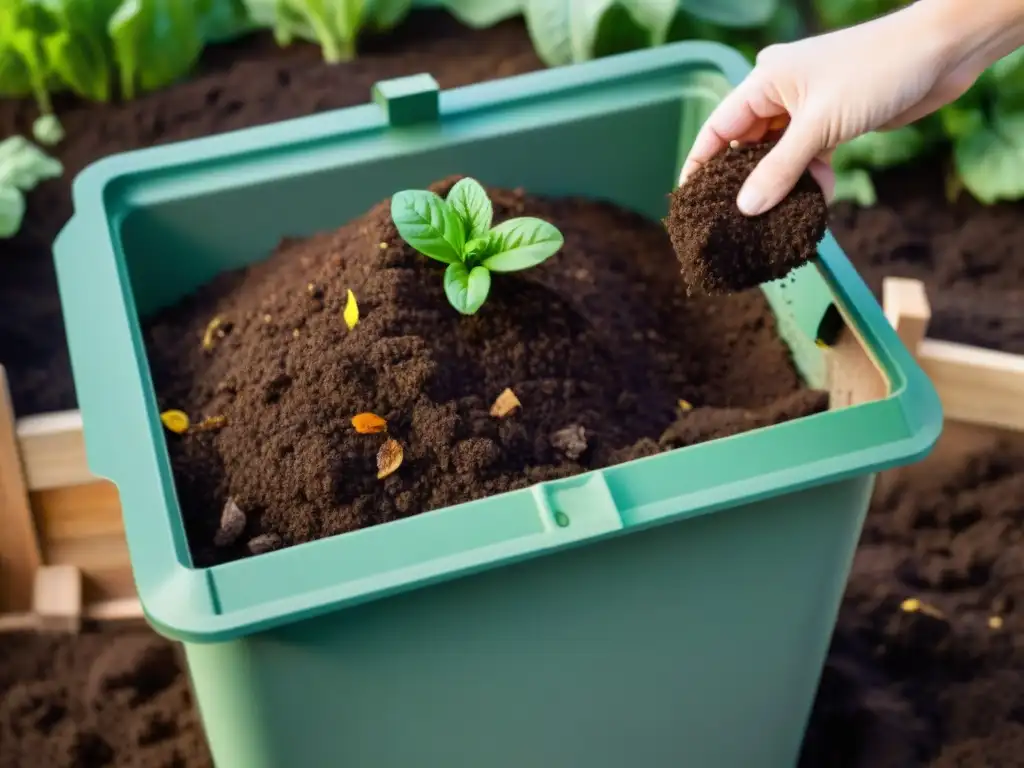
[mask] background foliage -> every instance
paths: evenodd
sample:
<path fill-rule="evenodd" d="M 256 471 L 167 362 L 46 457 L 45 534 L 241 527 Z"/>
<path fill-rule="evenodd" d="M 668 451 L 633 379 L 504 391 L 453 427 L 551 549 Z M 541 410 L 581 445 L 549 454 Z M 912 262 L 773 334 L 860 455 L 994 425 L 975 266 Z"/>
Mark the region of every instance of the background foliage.
<path fill-rule="evenodd" d="M 53 113 L 51 94 L 65 92 L 100 102 L 158 89 L 190 73 L 206 46 L 260 29 L 271 29 L 281 46 L 301 38 L 319 43 L 326 61 L 342 61 L 355 55 L 357 39 L 364 30 L 384 31 L 401 22 L 413 6 L 441 6 L 470 27 L 485 27 L 522 15 L 540 58 L 551 67 L 685 39 L 713 39 L 736 47 L 752 60 L 764 45 L 795 39 L 808 32 L 832 29 L 866 20 L 904 5 L 907 0 L 0 0 L 0 96 L 34 98 L 42 114 L 35 131 L 38 140 L 52 144 L 61 134 Z M 947 152 L 951 158 L 948 191 L 951 196 L 966 190 L 984 203 L 1024 197 L 1024 50 L 996 63 L 962 99 L 923 121 L 899 131 L 868 135 L 840 148 L 835 155 L 839 196 L 870 205 L 876 198 L 870 173 L 935 152 Z"/>

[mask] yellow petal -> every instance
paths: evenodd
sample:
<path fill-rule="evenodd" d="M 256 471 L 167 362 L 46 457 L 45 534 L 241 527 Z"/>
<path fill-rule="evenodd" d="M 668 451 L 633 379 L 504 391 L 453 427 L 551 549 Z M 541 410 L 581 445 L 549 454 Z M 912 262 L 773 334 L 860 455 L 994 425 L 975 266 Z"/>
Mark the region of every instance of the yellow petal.
<path fill-rule="evenodd" d="M 359 320 L 359 309 L 354 295 L 352 291 L 348 289 L 346 305 L 343 312 L 343 317 L 346 324 L 350 330 L 355 327 Z"/>
<path fill-rule="evenodd" d="M 684 399 L 679 399 L 677 404 L 681 411 L 688 411 L 693 409 L 693 405 Z"/>
<path fill-rule="evenodd" d="M 190 423 L 188 415 L 182 411 L 178 410 L 168 410 L 161 413 L 161 420 L 164 426 L 170 431 L 177 434 L 182 434 L 188 430 Z"/>

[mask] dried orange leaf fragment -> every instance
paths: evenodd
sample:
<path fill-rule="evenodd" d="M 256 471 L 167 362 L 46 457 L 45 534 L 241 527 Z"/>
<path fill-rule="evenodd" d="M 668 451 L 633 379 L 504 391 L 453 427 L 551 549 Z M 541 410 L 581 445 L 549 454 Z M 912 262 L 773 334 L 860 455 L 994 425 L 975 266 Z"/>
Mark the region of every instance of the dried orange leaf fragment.
<path fill-rule="evenodd" d="M 166 429 L 176 434 L 183 434 L 189 429 L 190 421 L 188 415 L 180 410 L 173 409 L 162 412 L 160 417 L 162 422 Z"/>
<path fill-rule="evenodd" d="M 921 613 L 935 619 L 944 620 L 945 616 L 939 609 L 916 598 L 907 598 L 901 604 L 901 610 L 908 613 Z"/>
<path fill-rule="evenodd" d="M 365 412 L 358 414 L 352 418 L 352 424 L 357 433 L 364 434 L 375 434 L 387 431 L 387 423 L 385 419 L 373 413 Z"/>
<path fill-rule="evenodd" d="M 404 456 L 404 452 L 400 443 L 393 439 L 389 438 L 382 445 L 377 454 L 377 479 L 383 479 L 393 473 L 401 466 Z"/>
<path fill-rule="evenodd" d="M 227 424 L 226 416 L 220 415 L 210 417 L 206 418 L 194 426 L 192 430 L 199 431 L 210 431 L 222 428 Z"/>
<path fill-rule="evenodd" d="M 223 324 L 223 318 L 218 315 L 213 318 L 206 327 L 203 338 L 202 344 L 204 351 L 212 351 L 215 343 L 216 339 L 222 337 L 224 334 L 221 328 Z"/>
<path fill-rule="evenodd" d="M 343 318 L 347 326 L 350 330 L 355 327 L 359 320 L 359 308 L 355 297 L 352 291 L 348 289 L 346 304 L 343 313 Z"/>
<path fill-rule="evenodd" d="M 496 399 L 490 409 L 490 416 L 497 418 L 503 418 L 509 414 L 514 410 L 521 407 L 521 403 L 515 393 L 511 388 L 506 388 Z"/>

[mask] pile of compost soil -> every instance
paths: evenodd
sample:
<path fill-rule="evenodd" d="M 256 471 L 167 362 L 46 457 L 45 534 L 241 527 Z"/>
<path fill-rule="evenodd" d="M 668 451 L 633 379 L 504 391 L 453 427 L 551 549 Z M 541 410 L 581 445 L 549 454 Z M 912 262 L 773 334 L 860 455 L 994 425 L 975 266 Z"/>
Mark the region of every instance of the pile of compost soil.
<path fill-rule="evenodd" d="M 750 173 L 776 144 L 768 141 L 754 144 L 731 146 L 695 171 L 687 181 L 670 195 L 670 211 L 665 223 L 681 265 L 682 279 L 690 290 L 713 295 L 746 290 L 783 277 L 815 256 L 818 245 L 824 236 L 828 219 L 828 210 L 822 190 L 808 172 L 803 174 L 790 194 L 779 204 L 764 214 L 752 217 L 742 214 L 736 204 L 737 195 Z"/>
<path fill-rule="evenodd" d="M 534 270 L 495 276 L 489 298 L 475 316 L 462 317 L 448 304 L 443 291 L 443 266 L 413 250 L 397 235 L 386 200 L 337 231 L 283 243 L 269 260 L 224 276 L 147 322 L 146 339 L 160 408 L 184 410 L 194 418 L 225 417 L 226 427 L 167 437 L 192 553 L 201 566 L 243 556 L 269 541 L 289 546 L 825 410 L 828 393 L 803 389 L 760 290 L 724 297 L 687 298 L 678 280 L 671 246 L 661 226 L 607 204 L 575 199 L 540 199 L 516 190 L 489 189 L 497 222 L 525 214 L 555 223 L 566 240 L 560 252 Z M 248 520 L 233 546 L 216 546 L 222 508 L 232 498 Z M 378 480 L 376 454 L 389 436 L 403 445 L 404 461 L 396 473 Z M 386 418 L 388 434 L 360 435 L 350 421 L 364 411 Z M 523 405 L 502 419 L 488 413 L 496 397 L 510 387 Z M 361 320 L 351 331 L 341 317 L 350 289 L 358 302 Z M 213 317 L 227 333 L 208 350 L 201 341 Z M 455 177 L 431 187 L 445 197 Z"/>
<path fill-rule="evenodd" d="M 469 30 L 441 11 L 418 10 L 394 32 L 362 42 L 357 60 L 337 65 L 326 64 L 318 47 L 302 43 L 281 49 L 269 33 L 207 48 L 197 74 L 188 81 L 128 102 L 103 105 L 58 98 L 56 107 L 68 136 L 53 152 L 65 166 L 64 178 L 42 183 L 28 198 L 27 214 L 21 232 L 12 240 L 0 240 L 0 363 L 7 368 L 16 410 L 20 415 L 74 408 L 76 403 L 51 256 L 52 240 L 72 213 L 70 186 L 72 178 L 89 163 L 113 153 L 223 132 L 369 102 L 376 81 L 424 72 L 432 74 L 445 89 L 542 68 L 521 20 L 509 21 L 486 30 Z M 31 124 L 38 111 L 30 101 L 0 100 L 0 137 L 16 133 L 31 135 Z"/>
<path fill-rule="evenodd" d="M 87 632 L 78 637 L 35 634 L 0 634 L 0 768 L 212 768 L 212 761 L 176 647 L 140 625 L 133 627 Z"/>

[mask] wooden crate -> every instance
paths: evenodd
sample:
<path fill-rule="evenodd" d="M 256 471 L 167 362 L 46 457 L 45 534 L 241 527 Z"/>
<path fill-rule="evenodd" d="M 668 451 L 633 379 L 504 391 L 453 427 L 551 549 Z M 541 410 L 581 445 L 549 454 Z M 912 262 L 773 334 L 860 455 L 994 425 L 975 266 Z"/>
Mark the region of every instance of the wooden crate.
<path fill-rule="evenodd" d="M 112 619 L 141 617 L 141 610 L 134 590 L 116 487 L 92 475 L 87 466 L 80 414 L 73 411 L 15 419 L 2 369 L 0 367 L 0 630 L 30 627 L 76 629 L 82 617 Z M 919 281 L 891 278 L 884 281 L 883 302 L 887 316 L 908 348 L 915 352 L 923 368 L 936 385 L 948 420 L 996 428 L 1024 430 L 1024 357 L 926 338 L 930 310 L 924 286 Z M 851 334 L 832 348 L 835 355 L 854 355 L 844 361 L 844 381 L 832 381 L 833 395 L 845 404 L 884 396 L 884 381 Z"/>

